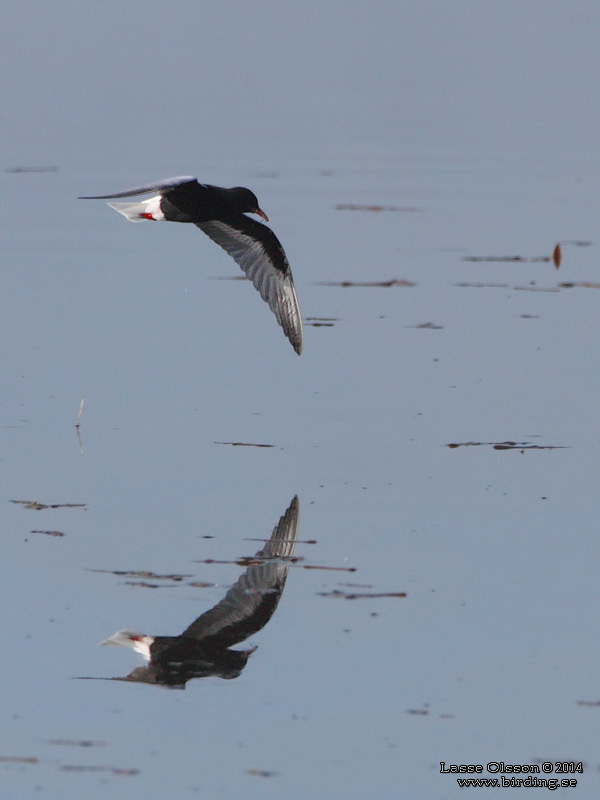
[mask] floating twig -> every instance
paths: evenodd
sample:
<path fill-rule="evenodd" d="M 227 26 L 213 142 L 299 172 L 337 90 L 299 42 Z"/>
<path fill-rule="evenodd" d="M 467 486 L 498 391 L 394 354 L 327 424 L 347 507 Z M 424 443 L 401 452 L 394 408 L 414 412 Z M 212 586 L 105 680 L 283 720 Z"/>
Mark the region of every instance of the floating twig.
<path fill-rule="evenodd" d="M 363 211 L 376 212 L 388 211 L 389 212 L 420 212 L 424 209 L 413 206 L 382 205 L 374 204 L 338 204 L 334 207 L 338 210 Z"/>
<path fill-rule="evenodd" d="M 82 441 L 80 433 L 80 422 L 83 408 L 84 404 L 84 396 L 81 399 L 79 410 L 76 418 L 75 427 L 80 448 L 80 451 L 83 456 L 83 452 L 84 453 Z"/>
<path fill-rule="evenodd" d="M 329 286 L 346 288 L 351 287 L 370 287 L 387 288 L 396 286 L 405 287 L 413 287 L 417 285 L 415 283 L 404 279 L 391 279 L 387 281 L 364 282 L 354 281 L 346 281 L 332 282 L 324 281 L 316 282 L 315 285 Z"/>
<path fill-rule="evenodd" d="M 16 166 L 18 167 L 6 168 L 6 173 L 20 174 L 21 173 L 31 173 L 52 172 L 56 172 L 58 168 L 55 166 Z"/>
<path fill-rule="evenodd" d="M 383 598 L 406 598 L 406 592 L 395 592 L 373 593 L 352 593 L 339 590 L 333 590 L 329 592 L 319 592 L 319 596 L 341 599 L 353 600 L 356 599 Z"/>
<path fill-rule="evenodd" d="M 46 504 L 39 503 L 38 501 L 12 500 L 10 502 L 14 504 L 19 504 L 23 505 L 25 509 L 34 510 L 39 510 L 63 508 L 83 508 L 87 505 L 84 503 L 78 503 Z"/>
<path fill-rule="evenodd" d="M 506 442 L 472 442 L 450 443 L 446 445 L 449 448 L 454 449 L 459 447 L 482 446 L 490 446 L 496 450 L 524 450 L 528 449 L 535 450 L 569 449 L 567 446 L 539 445 L 525 442 L 504 441 Z"/>
<path fill-rule="evenodd" d="M 140 570 L 119 570 L 97 569 L 92 569 L 87 570 L 95 573 L 110 574 L 121 577 L 158 580 L 168 580 L 176 582 L 180 582 L 187 578 L 193 577 L 192 575 L 176 574 L 158 574 L 150 571 Z"/>
<path fill-rule="evenodd" d="M 227 445 L 237 447 L 245 447 L 268 448 L 272 448 L 276 446 L 272 444 L 254 443 L 245 442 L 223 441 L 215 441 L 214 444 Z"/>

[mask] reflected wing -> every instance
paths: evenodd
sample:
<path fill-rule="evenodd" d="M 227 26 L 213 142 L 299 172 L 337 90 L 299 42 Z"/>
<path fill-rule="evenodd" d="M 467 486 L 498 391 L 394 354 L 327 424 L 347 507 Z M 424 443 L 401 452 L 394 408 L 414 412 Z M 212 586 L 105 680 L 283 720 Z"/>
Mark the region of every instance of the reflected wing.
<path fill-rule="evenodd" d="M 279 559 L 289 559 L 293 553 L 298 532 L 299 506 L 298 498 L 294 497 L 289 507 L 273 531 L 272 536 L 263 549 L 256 554 L 256 558 L 265 560 L 248 568 L 220 602 L 193 622 L 181 635 L 196 640 L 204 646 L 226 648 L 245 639 L 263 627 L 269 620 L 276 608 L 283 590 L 290 562 Z"/>
<path fill-rule="evenodd" d="M 302 325 L 299 306 L 295 290 L 290 266 L 282 246 L 270 228 L 242 214 L 225 221 L 215 220 L 197 223 L 199 228 L 231 255 L 247 276 L 274 313 L 285 334 L 298 354 L 302 352 Z"/>
<path fill-rule="evenodd" d="M 155 184 L 149 185 L 128 190 L 119 193 L 96 196 L 88 196 L 80 197 L 77 199 L 107 199 L 140 195 L 158 191 L 162 195 L 175 188 L 187 183 L 197 183 L 197 178 L 190 176 L 180 176 L 161 181 Z"/>

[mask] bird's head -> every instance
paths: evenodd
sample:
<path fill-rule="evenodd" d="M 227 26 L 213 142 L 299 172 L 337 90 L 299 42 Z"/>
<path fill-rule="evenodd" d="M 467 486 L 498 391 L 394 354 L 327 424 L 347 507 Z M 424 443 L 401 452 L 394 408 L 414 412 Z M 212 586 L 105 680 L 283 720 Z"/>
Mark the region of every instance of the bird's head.
<path fill-rule="evenodd" d="M 242 187 L 235 187 L 230 190 L 230 195 L 232 198 L 234 203 L 242 213 L 251 213 L 256 214 L 261 217 L 264 221 L 268 222 L 268 217 L 260 208 L 255 194 L 249 189 Z"/>

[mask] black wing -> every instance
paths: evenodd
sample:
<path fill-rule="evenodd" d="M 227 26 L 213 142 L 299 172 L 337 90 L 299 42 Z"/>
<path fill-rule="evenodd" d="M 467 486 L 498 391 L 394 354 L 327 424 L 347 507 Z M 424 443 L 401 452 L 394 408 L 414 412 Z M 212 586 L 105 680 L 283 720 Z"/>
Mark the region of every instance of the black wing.
<path fill-rule="evenodd" d="M 301 316 L 290 266 L 282 246 L 269 227 L 241 214 L 227 220 L 213 220 L 196 223 L 199 228 L 231 255 L 253 284 L 275 315 L 285 334 L 298 354 L 301 354 L 303 337 Z"/>
<path fill-rule="evenodd" d="M 298 531 L 299 507 L 298 497 L 294 497 L 288 509 L 280 519 L 265 547 L 255 555 L 260 563 L 248 567 L 219 603 L 196 619 L 181 635 L 196 640 L 203 646 L 225 648 L 242 641 L 263 627 L 274 613 L 283 590 L 289 567 L 289 559 L 293 553 Z"/>
<path fill-rule="evenodd" d="M 113 194 L 98 196 L 87 196 L 77 198 L 79 199 L 108 199 L 134 196 L 158 191 L 162 195 L 182 185 L 189 183 L 197 183 L 197 178 L 190 176 L 180 176 L 161 181 L 155 184 L 136 188 Z"/>

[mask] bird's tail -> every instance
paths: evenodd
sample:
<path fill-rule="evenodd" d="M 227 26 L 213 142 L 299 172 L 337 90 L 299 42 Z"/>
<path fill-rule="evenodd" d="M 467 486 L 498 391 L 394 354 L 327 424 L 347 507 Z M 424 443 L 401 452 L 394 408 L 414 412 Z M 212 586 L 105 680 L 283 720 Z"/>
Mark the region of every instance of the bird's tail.
<path fill-rule="evenodd" d="M 148 659 L 150 658 L 150 645 L 154 642 L 154 637 L 145 635 L 129 630 L 121 630 L 114 634 L 110 637 L 99 644 L 104 645 L 114 645 L 130 647 L 143 655 Z"/>
<path fill-rule="evenodd" d="M 130 222 L 140 222 L 146 219 L 151 219 L 152 217 L 148 213 L 147 201 L 137 203 L 111 202 L 108 203 L 109 206 L 126 217 Z"/>

